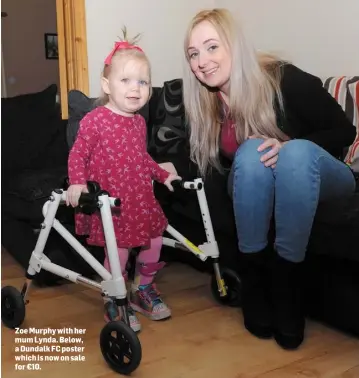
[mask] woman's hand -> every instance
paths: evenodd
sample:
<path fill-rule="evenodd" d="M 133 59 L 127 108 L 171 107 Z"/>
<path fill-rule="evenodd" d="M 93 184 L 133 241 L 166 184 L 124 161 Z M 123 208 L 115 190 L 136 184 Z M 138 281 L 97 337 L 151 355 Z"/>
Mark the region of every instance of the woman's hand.
<path fill-rule="evenodd" d="M 265 150 L 271 147 L 270 151 L 269 151 L 262 155 L 260 161 L 267 167 L 275 168 L 278 158 L 279 151 L 281 148 L 286 142 L 281 142 L 274 138 L 269 138 L 262 136 L 250 136 L 249 139 L 253 139 L 262 138 L 266 140 L 258 147 L 258 151 L 260 152 Z"/>
<path fill-rule="evenodd" d="M 169 190 L 173 192 L 174 190 L 171 184 L 172 181 L 178 180 L 182 180 L 182 178 L 176 174 L 172 174 L 172 172 L 168 177 L 164 183 L 164 185 L 166 185 L 167 186 Z"/>
<path fill-rule="evenodd" d="M 66 203 L 68 207 L 70 203 L 72 207 L 74 207 L 78 206 L 78 203 L 81 193 L 88 193 L 87 185 L 75 184 L 68 187 L 66 201 Z"/>

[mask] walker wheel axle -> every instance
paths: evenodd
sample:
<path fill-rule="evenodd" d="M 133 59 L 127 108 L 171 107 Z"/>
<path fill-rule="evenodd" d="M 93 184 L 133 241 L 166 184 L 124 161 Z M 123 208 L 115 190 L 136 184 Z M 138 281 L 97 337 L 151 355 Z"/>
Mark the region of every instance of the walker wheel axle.
<path fill-rule="evenodd" d="M 241 284 L 241 280 L 238 274 L 234 271 L 228 268 L 221 268 L 220 271 L 222 279 L 227 292 L 223 297 L 220 293 L 215 273 L 212 275 L 211 282 L 211 288 L 212 294 L 215 300 L 220 304 L 232 307 L 241 307 L 241 290 L 242 286 Z"/>

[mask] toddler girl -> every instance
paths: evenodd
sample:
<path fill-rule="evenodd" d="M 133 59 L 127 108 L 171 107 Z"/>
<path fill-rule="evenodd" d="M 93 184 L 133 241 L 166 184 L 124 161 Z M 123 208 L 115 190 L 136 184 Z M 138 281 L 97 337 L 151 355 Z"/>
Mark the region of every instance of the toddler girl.
<path fill-rule="evenodd" d="M 126 280 L 126 265 L 130 249 L 134 247 L 142 247 L 136 262 L 135 280 L 130 289 L 129 301 L 132 306 L 128 308 L 131 327 L 135 331 L 139 331 L 141 326 L 133 310 L 137 311 L 154 320 L 164 319 L 171 315 L 171 311 L 161 298 L 153 283 L 155 273 L 164 266 L 159 261 L 162 244 L 162 235 L 167 226 L 167 220 L 154 195 L 152 180 L 163 183 L 172 191 L 171 181 L 181 178 L 161 168 L 150 156 L 147 151 L 146 139 L 147 131 L 144 118 L 137 113 L 148 101 L 151 95 L 151 77 L 149 61 L 141 48 L 127 41 L 116 42 L 114 48 L 105 61 L 102 80 L 103 97 L 99 106 L 87 114 L 81 121 L 77 137 L 69 155 L 68 166 L 70 185 L 68 192 L 67 205 L 77 206 L 81 192 L 87 192 L 86 181 L 97 181 L 103 189 L 109 192 L 112 197 L 121 198 L 120 212 L 113 211 L 113 219 L 120 261 L 123 274 Z M 76 214 L 76 233 L 80 235 L 89 235 L 87 242 L 92 245 L 105 246 L 105 240 L 100 216 L 98 212 L 90 216 L 83 214 Z M 108 299 L 105 303 L 105 317 L 107 321 L 120 319 L 122 315 L 118 313 L 118 308 Z M 104 267 L 109 270 L 109 263 L 106 247 Z"/>

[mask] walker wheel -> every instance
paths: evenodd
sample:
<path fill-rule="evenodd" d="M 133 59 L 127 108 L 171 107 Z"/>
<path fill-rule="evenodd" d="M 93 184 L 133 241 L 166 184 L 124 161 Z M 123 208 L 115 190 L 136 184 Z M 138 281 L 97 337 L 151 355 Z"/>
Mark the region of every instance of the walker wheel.
<path fill-rule="evenodd" d="M 108 365 L 116 372 L 125 375 L 129 375 L 139 366 L 142 356 L 142 350 L 140 342 L 135 332 L 127 325 L 121 321 L 113 321 L 106 324 L 102 330 L 100 336 L 100 345 L 103 356 Z"/>
<path fill-rule="evenodd" d="M 216 301 L 221 304 L 232 307 L 241 307 L 241 292 L 242 286 L 240 278 L 238 274 L 234 271 L 228 268 L 220 268 L 221 274 L 227 292 L 225 296 L 221 296 L 218 286 L 215 274 L 212 275 L 211 282 L 211 288 L 212 294 Z"/>
<path fill-rule="evenodd" d="M 25 304 L 22 296 L 20 292 L 14 287 L 10 286 L 5 286 L 7 287 L 2 288 L 1 295 L 1 315 L 2 321 L 6 327 L 11 328 L 15 328 L 20 326 L 23 322 L 25 318 Z"/>

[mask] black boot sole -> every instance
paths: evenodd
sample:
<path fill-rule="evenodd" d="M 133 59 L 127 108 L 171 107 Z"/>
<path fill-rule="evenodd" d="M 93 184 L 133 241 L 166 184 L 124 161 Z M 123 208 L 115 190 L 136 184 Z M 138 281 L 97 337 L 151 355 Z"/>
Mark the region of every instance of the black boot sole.
<path fill-rule="evenodd" d="M 275 332 L 274 334 L 274 338 L 279 346 L 286 350 L 295 350 L 299 348 L 299 347 L 302 343 L 304 339 L 304 335 L 288 335 L 279 332 Z"/>
<path fill-rule="evenodd" d="M 274 335 L 272 327 L 268 326 L 266 326 L 250 323 L 245 321 L 244 324 L 245 328 L 253 335 L 260 339 L 271 339 Z"/>

